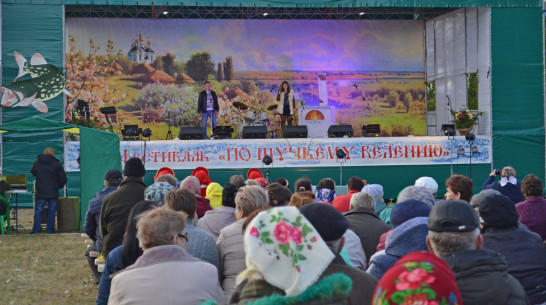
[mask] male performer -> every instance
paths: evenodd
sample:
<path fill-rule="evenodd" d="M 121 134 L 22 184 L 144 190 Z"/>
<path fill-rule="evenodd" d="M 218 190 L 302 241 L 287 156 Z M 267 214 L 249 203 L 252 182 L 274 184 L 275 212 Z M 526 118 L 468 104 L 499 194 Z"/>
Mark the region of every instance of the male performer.
<path fill-rule="evenodd" d="M 216 93 L 210 89 L 211 85 L 209 81 L 205 81 L 204 86 L 205 90 L 199 94 L 198 105 L 198 111 L 201 115 L 202 120 L 203 136 L 204 139 L 208 138 L 207 135 L 207 125 L 208 117 L 212 118 L 211 119 L 212 125 L 211 134 L 211 138 L 215 136 L 215 131 L 217 124 L 216 116 L 218 115 L 219 108 L 218 99 Z"/>

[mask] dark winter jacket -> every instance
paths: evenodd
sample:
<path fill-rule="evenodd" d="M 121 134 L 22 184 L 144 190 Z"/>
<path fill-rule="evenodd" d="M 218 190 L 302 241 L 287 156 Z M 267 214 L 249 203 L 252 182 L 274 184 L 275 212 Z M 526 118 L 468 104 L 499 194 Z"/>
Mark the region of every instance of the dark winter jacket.
<path fill-rule="evenodd" d="M 355 232 L 360 239 L 366 256 L 366 261 L 369 262 L 371 257 L 376 251 L 380 236 L 391 229 L 391 227 L 382 221 L 371 208 L 358 208 L 356 209 L 345 212 L 344 214 L 349 223 L 349 228 Z"/>
<path fill-rule="evenodd" d="M 104 188 L 96 194 L 96 196 L 89 201 L 88 209 L 86 213 L 84 227 L 84 231 L 95 243 L 95 249 L 100 251 L 102 244 L 102 239 L 100 231 L 100 215 L 103 198 L 118 188 L 117 186 L 109 186 Z"/>
<path fill-rule="evenodd" d="M 35 197 L 38 199 L 54 199 L 59 197 L 59 189 L 63 188 L 67 181 L 67 177 L 63 167 L 59 160 L 53 156 L 48 154 L 39 154 L 31 170 L 32 175 L 36 177 L 36 190 Z"/>
<path fill-rule="evenodd" d="M 504 256 L 508 264 L 508 272 L 518 280 L 523 287 L 532 304 L 539 304 L 546 303 L 546 250 L 539 235 L 535 233 L 515 228 L 502 229 L 494 228 L 487 228 L 483 235 L 483 247 L 498 252 Z"/>
<path fill-rule="evenodd" d="M 512 276 L 507 272 L 508 266 L 503 256 L 490 250 L 483 249 L 479 250 L 465 250 L 446 257 L 442 257 L 448 264 L 454 272 L 463 300 L 463 305 L 482 305 L 487 304 L 504 305 L 502 304 L 511 305 L 529 304 L 527 297 L 520 283 Z"/>
<path fill-rule="evenodd" d="M 207 94 L 205 90 L 199 94 L 198 103 L 198 113 L 206 112 L 207 110 Z M 219 107 L 218 100 L 217 96 L 215 92 L 211 90 L 211 94 L 213 99 L 213 105 L 214 111 L 219 111 Z"/>
<path fill-rule="evenodd" d="M 490 175 L 487 179 L 482 186 L 482 189 L 493 189 L 498 191 L 502 194 L 510 198 L 513 203 L 516 204 L 524 200 L 523 195 L 521 189 L 521 183 L 518 179 L 516 186 L 511 183 L 508 183 L 502 186 L 498 182 L 494 182 L 496 177 Z"/>
<path fill-rule="evenodd" d="M 102 253 L 106 257 L 111 250 L 122 244 L 123 238 L 125 231 L 129 213 L 134 205 L 140 201 L 144 200 L 144 192 L 147 187 L 139 177 L 128 177 L 123 180 L 118 189 L 106 196 L 103 200 L 101 209 L 100 224 L 100 228 L 103 240 Z"/>

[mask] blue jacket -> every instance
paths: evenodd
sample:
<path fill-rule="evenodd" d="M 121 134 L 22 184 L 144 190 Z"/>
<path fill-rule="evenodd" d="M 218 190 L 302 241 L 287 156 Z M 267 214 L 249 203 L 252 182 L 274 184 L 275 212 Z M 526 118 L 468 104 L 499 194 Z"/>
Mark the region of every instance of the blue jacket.
<path fill-rule="evenodd" d="M 103 198 L 112 192 L 117 189 L 117 186 L 109 186 L 104 188 L 96 194 L 96 196 L 89 201 L 88 209 L 86 213 L 84 227 L 84 231 L 95 243 L 95 248 L 97 251 L 101 251 L 102 239 L 100 232 L 99 221 L 100 223 L 100 214 L 102 203 Z"/>
<path fill-rule="evenodd" d="M 428 233 L 427 222 L 428 224 L 428 217 L 416 217 L 405 222 L 394 229 L 392 231 L 387 237 L 385 245 L 385 249 L 376 253 L 371 257 L 369 267 L 366 272 L 380 280 L 387 270 L 395 264 L 399 259 L 405 255 L 415 251 L 423 250 L 427 251 L 428 249 L 426 245 L 426 237 Z"/>
<path fill-rule="evenodd" d="M 123 246 L 118 246 L 109 253 L 105 262 L 105 267 L 102 273 L 100 282 L 98 290 L 98 295 L 96 301 L 96 305 L 107 305 L 110 293 L 111 283 L 111 276 L 115 273 L 123 269 L 122 256 Z"/>
<path fill-rule="evenodd" d="M 498 191 L 502 194 L 510 198 L 514 204 L 516 204 L 524 200 L 523 195 L 521 191 L 521 183 L 518 179 L 516 186 L 511 183 L 508 183 L 502 186 L 498 182 L 494 182 L 496 177 L 490 175 L 487 179 L 482 186 L 482 189 L 493 189 Z"/>
<path fill-rule="evenodd" d="M 185 230 L 188 234 L 188 245 L 187 252 L 194 257 L 210 263 L 215 266 L 217 270 L 221 270 L 220 259 L 218 249 L 216 245 L 216 240 L 207 232 L 201 229 L 196 228 L 194 225 L 193 219 L 187 219 L 186 224 Z"/>
<path fill-rule="evenodd" d="M 523 287 L 532 304 L 541 304 L 546 302 L 546 250 L 539 235 L 535 233 L 515 228 L 502 229 L 494 228 L 487 228 L 483 234 L 483 247 L 498 252 L 504 256 L 508 264 L 508 273 L 515 277 Z"/>

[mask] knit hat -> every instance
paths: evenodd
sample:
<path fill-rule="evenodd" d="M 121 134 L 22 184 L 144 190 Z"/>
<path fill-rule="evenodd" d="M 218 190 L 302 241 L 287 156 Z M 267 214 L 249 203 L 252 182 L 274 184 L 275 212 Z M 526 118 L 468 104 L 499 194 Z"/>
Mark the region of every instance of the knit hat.
<path fill-rule="evenodd" d="M 285 187 L 278 183 L 272 183 L 266 187 L 266 192 L 268 193 L 269 199 L 269 204 L 272 206 L 286 205 L 289 202 L 292 195 L 291 191 L 286 187 Z"/>
<path fill-rule="evenodd" d="M 479 192 L 479 193 L 471 197 L 470 205 L 475 209 L 480 207 L 480 205 L 484 198 L 490 195 L 496 194 L 498 195 L 502 194 L 498 191 L 493 189 L 486 189 Z"/>
<path fill-rule="evenodd" d="M 334 241 L 342 237 L 345 233 L 349 226 L 349 224 L 347 220 L 337 209 L 330 205 L 317 203 L 310 203 L 312 204 L 303 205 L 300 209 L 301 213 L 306 217 L 315 228 L 325 242 Z"/>
<path fill-rule="evenodd" d="M 248 179 L 251 179 L 255 180 L 259 178 L 264 178 L 264 176 L 262 172 L 258 169 L 256 168 L 252 168 L 248 170 L 247 175 Z"/>
<path fill-rule="evenodd" d="M 420 178 L 415 181 L 415 186 L 418 186 L 426 188 L 432 195 L 436 194 L 438 190 L 438 184 L 433 178 L 424 176 Z"/>
<path fill-rule="evenodd" d="M 412 199 L 408 199 L 395 205 L 392 209 L 390 217 L 390 221 L 393 228 L 394 228 L 413 218 L 418 217 L 428 217 L 430 213 L 431 209 L 427 204 L 421 201 L 416 200 Z"/>
<path fill-rule="evenodd" d="M 480 218 L 484 221 L 483 230 L 489 227 L 498 228 L 516 228 L 518 225 L 518 221 L 519 215 L 516 210 L 514 203 L 507 196 L 501 195 L 493 194 L 483 198 L 479 210 Z"/>
<path fill-rule="evenodd" d="M 394 266 L 389 269 L 381 279 L 377 285 L 373 297 L 372 304 L 376 305 L 381 304 L 462 304 L 462 298 L 454 275 L 447 263 L 430 252 L 419 251 L 411 253 L 398 260 Z"/>
<path fill-rule="evenodd" d="M 144 165 L 143 164 L 141 159 L 137 158 L 129 158 L 125 163 L 125 165 L 123 171 L 123 175 L 125 176 L 138 177 L 142 177 L 146 174 Z"/>
<path fill-rule="evenodd" d="M 162 175 L 168 174 L 175 175 L 173 170 L 171 168 L 167 167 L 163 167 L 158 170 L 157 171 L 155 176 L 154 177 L 154 181 L 157 180 L 158 177 Z"/>
<path fill-rule="evenodd" d="M 440 200 L 432 209 L 429 216 L 428 229 L 435 232 L 469 232 L 474 230 L 479 227 L 479 220 L 473 208 L 464 200 Z"/>
<path fill-rule="evenodd" d="M 430 192 L 426 188 L 418 186 L 408 186 L 401 191 L 398 196 L 397 202 L 401 202 L 409 199 L 413 199 L 421 201 L 427 204 L 431 207 L 435 205 L 436 201 Z"/>
<path fill-rule="evenodd" d="M 212 209 L 215 209 L 221 206 L 222 206 L 222 195 L 223 189 L 220 184 L 213 182 L 207 186 L 206 190 L 206 194 L 205 199 L 209 199 Z"/>
<path fill-rule="evenodd" d="M 377 184 L 368 184 L 362 188 L 361 192 L 365 192 L 370 194 L 371 195 L 376 199 L 382 197 L 384 194 L 383 188 L 381 185 Z"/>
<path fill-rule="evenodd" d="M 171 190 L 175 190 L 175 187 L 170 184 L 166 182 L 157 182 L 147 187 L 144 192 L 144 196 L 145 200 L 153 201 L 158 203 L 161 207 L 164 203 L 164 198 L 167 192 Z"/>
<path fill-rule="evenodd" d="M 123 180 L 123 177 L 122 172 L 116 169 L 110 169 L 105 173 L 104 180 L 110 182 L 114 182 Z"/>
<path fill-rule="evenodd" d="M 249 224 L 244 235 L 245 260 L 247 269 L 238 275 L 236 281 L 238 285 L 249 277 L 255 279 L 263 279 L 272 285 L 285 291 L 287 296 L 298 295 L 316 282 L 335 256 L 312 225 L 296 207 L 277 207 L 259 213 Z"/>
<path fill-rule="evenodd" d="M 201 186 L 199 187 L 201 188 L 200 193 L 201 197 L 205 197 L 206 195 L 206 189 L 207 187 L 212 181 L 209 176 L 209 172 L 207 168 L 203 167 L 198 167 L 193 170 L 192 175 L 193 176 L 197 177 L 199 181 Z"/>

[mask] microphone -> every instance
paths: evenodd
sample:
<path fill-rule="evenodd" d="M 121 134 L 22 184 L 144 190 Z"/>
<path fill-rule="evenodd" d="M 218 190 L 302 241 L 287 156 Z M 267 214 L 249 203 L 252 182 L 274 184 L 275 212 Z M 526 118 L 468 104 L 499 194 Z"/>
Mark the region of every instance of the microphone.
<path fill-rule="evenodd" d="M 449 95 L 446 95 L 446 96 L 448 100 L 448 106 L 451 106 L 451 101 Z"/>
<path fill-rule="evenodd" d="M 358 89 L 358 86 L 355 84 L 352 85 L 356 88 L 354 89 Z"/>

